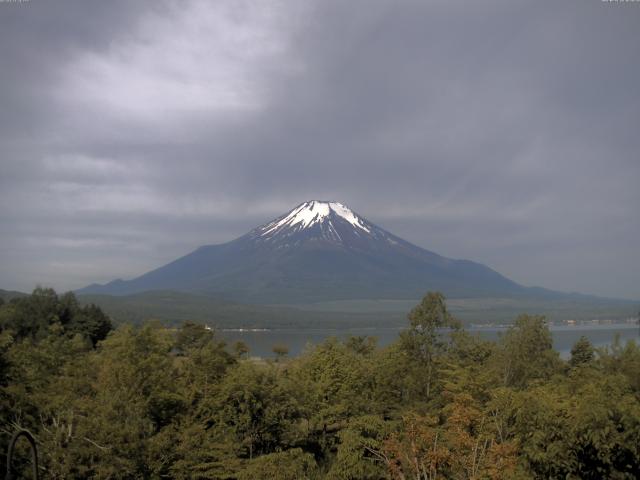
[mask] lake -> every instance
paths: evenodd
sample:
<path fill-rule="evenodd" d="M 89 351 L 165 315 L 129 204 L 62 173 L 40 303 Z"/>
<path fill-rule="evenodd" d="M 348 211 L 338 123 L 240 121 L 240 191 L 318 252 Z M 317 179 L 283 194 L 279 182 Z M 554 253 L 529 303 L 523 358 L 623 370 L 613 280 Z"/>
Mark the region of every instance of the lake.
<path fill-rule="evenodd" d="M 239 340 L 243 341 L 250 347 L 250 356 L 267 357 L 274 357 L 272 350 L 274 345 L 286 345 L 289 349 L 289 356 L 299 355 L 307 345 L 319 344 L 329 337 L 335 337 L 343 339 L 349 336 L 372 336 L 377 338 L 379 347 L 388 345 L 397 339 L 399 332 L 405 327 L 374 327 L 368 328 L 360 327 L 345 329 L 330 329 L 326 328 L 310 329 L 305 328 L 241 331 L 235 330 L 222 330 L 218 332 L 230 344 Z M 559 351 L 562 357 L 567 358 L 574 343 L 583 335 L 589 339 L 595 346 L 604 346 L 612 343 L 617 334 L 623 344 L 630 340 L 640 341 L 638 325 L 628 324 L 613 324 L 615 325 L 561 326 L 554 326 L 550 328 L 553 338 L 554 348 Z M 501 334 L 505 332 L 508 327 L 469 327 L 467 331 L 478 334 L 483 338 L 491 340 L 497 340 Z"/>

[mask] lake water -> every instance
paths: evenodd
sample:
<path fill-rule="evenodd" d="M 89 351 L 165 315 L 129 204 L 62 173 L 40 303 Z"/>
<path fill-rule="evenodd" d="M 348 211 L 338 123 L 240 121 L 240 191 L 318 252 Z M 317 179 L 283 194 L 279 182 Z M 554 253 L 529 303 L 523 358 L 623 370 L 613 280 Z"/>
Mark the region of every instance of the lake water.
<path fill-rule="evenodd" d="M 379 327 L 365 328 L 360 327 L 348 329 L 281 329 L 254 331 L 220 331 L 221 336 L 230 344 L 238 340 L 244 341 L 249 347 L 251 356 L 266 357 L 274 357 L 272 350 L 274 345 L 287 345 L 290 356 L 295 356 L 300 354 L 306 346 L 320 343 L 331 336 L 343 339 L 349 336 L 372 336 L 377 338 L 379 347 L 388 345 L 397 339 L 399 332 L 404 328 L 396 327 L 383 328 Z M 550 327 L 553 337 L 554 347 L 566 359 L 569 355 L 570 349 L 579 338 L 584 335 L 596 346 L 604 346 L 612 343 L 616 335 L 620 335 L 620 340 L 624 344 L 629 340 L 640 342 L 639 329 L 637 325 L 629 324 L 618 324 L 614 325 L 564 326 Z M 472 327 L 466 329 L 471 333 L 475 333 L 488 340 L 496 340 L 506 331 L 506 327 Z"/>

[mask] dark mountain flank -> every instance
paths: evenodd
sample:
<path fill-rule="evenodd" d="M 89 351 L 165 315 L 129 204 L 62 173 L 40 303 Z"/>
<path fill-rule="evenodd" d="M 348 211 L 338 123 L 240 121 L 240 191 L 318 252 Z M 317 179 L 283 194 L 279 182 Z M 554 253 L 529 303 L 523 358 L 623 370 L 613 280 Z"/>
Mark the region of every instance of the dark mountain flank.
<path fill-rule="evenodd" d="M 84 294 L 124 295 L 153 290 L 173 290 L 208 295 L 227 300 L 254 303 L 304 303 L 346 299 L 418 299 L 428 290 L 438 290 L 453 298 L 474 297 L 500 297 L 554 295 L 551 291 L 525 288 L 484 265 L 470 261 L 449 259 L 414 245 L 373 224 L 339 202 L 307 201 L 286 214 L 228 243 L 204 246 L 187 255 L 132 280 L 116 280 L 104 285 L 93 284 L 77 292 Z"/>

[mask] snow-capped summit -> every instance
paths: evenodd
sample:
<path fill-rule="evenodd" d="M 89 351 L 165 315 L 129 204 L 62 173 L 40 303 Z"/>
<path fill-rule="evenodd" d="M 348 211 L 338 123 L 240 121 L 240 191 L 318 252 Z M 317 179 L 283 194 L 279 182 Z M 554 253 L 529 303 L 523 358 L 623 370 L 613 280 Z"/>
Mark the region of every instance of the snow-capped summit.
<path fill-rule="evenodd" d="M 261 235 L 268 235 L 282 227 L 292 228 L 299 225 L 302 228 L 307 228 L 326 221 L 331 222 L 331 216 L 336 215 L 345 220 L 355 227 L 370 233 L 370 230 L 365 221 L 342 203 L 325 201 L 311 200 L 301 204 L 284 216 L 264 226 L 264 230 Z"/>
<path fill-rule="evenodd" d="M 335 246 L 351 248 L 363 248 L 368 243 L 382 241 L 388 243 L 393 243 L 400 241 L 387 232 L 371 223 L 342 203 L 331 201 L 310 200 L 302 203 L 284 215 L 253 230 L 250 235 L 253 241 L 281 248 L 309 242 L 331 244 Z"/>

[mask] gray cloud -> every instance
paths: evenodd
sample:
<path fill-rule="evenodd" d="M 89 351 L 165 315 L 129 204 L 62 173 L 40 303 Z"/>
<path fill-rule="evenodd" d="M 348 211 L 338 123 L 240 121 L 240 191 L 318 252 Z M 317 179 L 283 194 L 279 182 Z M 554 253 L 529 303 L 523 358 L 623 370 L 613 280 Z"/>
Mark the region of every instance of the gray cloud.
<path fill-rule="evenodd" d="M 635 240 L 640 237 L 639 140 L 637 133 L 640 118 L 638 5 L 575 1 L 552 2 L 288 2 L 48 2 L 35 1 L 0 4 L 0 244 L 0 287 L 28 290 L 38 282 L 64 289 L 119 277 L 132 277 L 204 244 L 229 240 L 310 198 L 340 199 L 374 222 L 415 243 L 445 255 L 482 261 L 522 284 L 640 299 L 640 258 Z"/>

